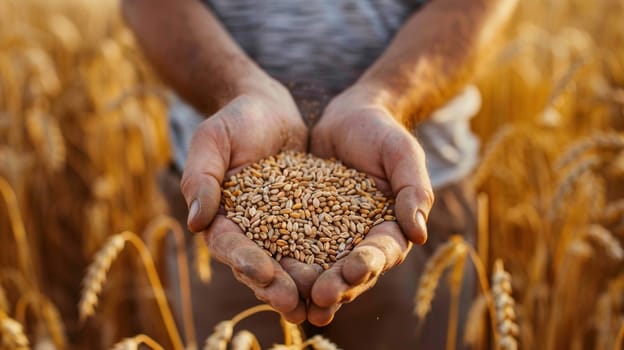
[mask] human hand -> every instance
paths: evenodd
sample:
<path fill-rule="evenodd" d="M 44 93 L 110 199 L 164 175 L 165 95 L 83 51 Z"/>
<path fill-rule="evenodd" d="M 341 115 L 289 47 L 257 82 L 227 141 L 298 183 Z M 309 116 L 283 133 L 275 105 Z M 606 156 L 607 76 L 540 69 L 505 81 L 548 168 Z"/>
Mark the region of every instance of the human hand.
<path fill-rule="evenodd" d="M 367 88 L 353 87 L 336 97 L 329 105 L 311 134 L 311 153 L 324 158 L 335 157 L 347 165 L 373 176 L 379 189 L 386 194 L 395 196 L 395 208 L 396 222 L 385 222 L 373 227 L 363 241 L 349 254 L 320 275 L 313 285 L 307 317 L 310 322 L 319 326 L 329 323 L 342 303 L 349 302 L 374 285 L 380 275 L 404 260 L 412 243 L 423 244 L 427 238 L 426 219 L 433 203 L 433 193 L 425 164 L 424 152 L 414 137 L 395 119 L 384 106 L 376 102 Z"/>
<path fill-rule="evenodd" d="M 221 184 L 224 179 L 257 161 L 286 149 L 306 151 L 308 131 L 289 92 L 281 85 L 264 74 L 250 80 L 243 93 L 236 95 L 216 113 L 201 123 L 192 138 L 189 154 L 181 181 L 181 189 L 189 208 L 188 227 L 193 232 L 203 231 L 207 243 L 214 257 L 231 267 L 237 279 L 252 289 L 257 298 L 269 304 L 291 321 L 299 323 L 305 320 L 306 314 L 304 301 L 318 273 L 313 267 L 291 259 L 283 259 L 281 264 L 270 257 L 252 241 L 248 239 L 237 225 L 218 212 L 221 195 Z"/>

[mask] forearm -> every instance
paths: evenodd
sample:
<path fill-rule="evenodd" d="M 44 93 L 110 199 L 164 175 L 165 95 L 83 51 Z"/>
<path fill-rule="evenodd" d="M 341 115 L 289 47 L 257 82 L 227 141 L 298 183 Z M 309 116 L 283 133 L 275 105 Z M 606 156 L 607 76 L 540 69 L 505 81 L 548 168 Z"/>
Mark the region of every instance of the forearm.
<path fill-rule="evenodd" d="M 397 34 L 386 51 L 365 73 L 354 86 L 359 89 L 371 99 L 381 104 L 406 126 L 419 122 L 456 93 L 470 78 L 478 59 L 484 48 L 508 17 L 515 5 L 516 0 L 434 0 L 411 17 Z"/>
<path fill-rule="evenodd" d="M 204 113 L 212 113 L 236 96 L 250 89 L 260 81 L 267 77 L 237 45 L 211 12 L 197 0 L 123 0 L 122 5 L 123 15 L 134 33 L 147 58 L 166 82 L 172 86 L 182 97 Z"/>

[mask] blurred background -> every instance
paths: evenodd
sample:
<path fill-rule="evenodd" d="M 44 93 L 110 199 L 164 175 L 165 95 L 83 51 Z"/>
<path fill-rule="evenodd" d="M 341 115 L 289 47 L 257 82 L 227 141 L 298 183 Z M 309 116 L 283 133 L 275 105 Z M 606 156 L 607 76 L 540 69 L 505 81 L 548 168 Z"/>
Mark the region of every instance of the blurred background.
<path fill-rule="evenodd" d="M 34 349 L 106 349 L 123 338 L 144 332 L 168 348 L 172 348 L 141 262 L 134 253 L 120 254 L 104 278 L 96 275 L 89 283 L 104 282 L 94 314 L 82 322 L 78 319 L 82 280 L 95 254 L 112 235 L 129 229 L 146 241 L 166 290 L 167 284 L 159 252 L 165 239 L 154 234 L 155 226 L 167 227 L 167 204 L 158 186 L 158 174 L 169 166 L 170 154 L 167 126 L 167 94 L 142 57 L 113 0 L 1 0 L 0 5 L 0 339 L 0 349 L 26 349 L 19 327 Z M 482 63 L 477 79 L 484 103 L 472 126 L 483 141 L 482 163 L 470 179 L 479 202 L 479 255 L 488 272 L 499 258 L 511 274 L 520 348 L 557 349 L 614 349 L 624 334 L 624 132 L 624 1 L 618 0 L 587 1 L 583 0 L 522 0 L 511 24 Z M 476 349 L 490 348 L 492 334 L 482 303 L 474 303 L 466 330 L 458 339 Z M 203 257 L 189 273 L 206 273 L 208 260 L 200 241 L 193 255 Z"/>

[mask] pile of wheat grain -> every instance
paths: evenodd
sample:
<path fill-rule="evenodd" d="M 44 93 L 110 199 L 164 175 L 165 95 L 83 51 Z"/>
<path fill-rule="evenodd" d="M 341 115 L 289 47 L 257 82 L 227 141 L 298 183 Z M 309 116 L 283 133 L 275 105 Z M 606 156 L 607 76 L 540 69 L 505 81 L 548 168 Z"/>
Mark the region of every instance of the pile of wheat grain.
<path fill-rule="evenodd" d="M 228 218 L 238 224 L 244 233 L 278 261 L 285 257 L 290 257 L 309 264 L 317 264 L 326 269 L 333 263 L 345 256 L 360 242 L 373 226 L 383 222 L 395 220 L 392 208 L 393 200 L 386 197 L 376 187 L 373 179 L 357 170 L 348 168 L 338 161 L 322 159 L 309 154 L 293 152 L 284 152 L 255 163 L 230 178 L 223 186 L 222 199 Z"/>

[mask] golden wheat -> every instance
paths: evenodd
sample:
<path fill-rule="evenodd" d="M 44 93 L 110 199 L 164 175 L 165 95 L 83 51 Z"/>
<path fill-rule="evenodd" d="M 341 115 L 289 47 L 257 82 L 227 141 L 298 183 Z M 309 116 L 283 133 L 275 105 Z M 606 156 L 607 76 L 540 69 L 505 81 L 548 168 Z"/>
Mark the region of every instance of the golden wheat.
<path fill-rule="evenodd" d="M 211 257 L 210 252 L 205 242 L 203 235 L 197 234 L 193 237 L 194 257 L 194 266 L 200 280 L 205 284 L 209 283 L 211 281 L 212 275 L 210 263 Z"/>
<path fill-rule="evenodd" d="M 591 224 L 588 228 L 586 232 L 588 238 L 589 238 L 601 246 L 613 260 L 620 260 L 624 259 L 624 250 L 617 239 L 613 236 L 611 232 L 602 226 L 595 224 Z"/>
<path fill-rule="evenodd" d="M 231 343 L 231 350 L 261 350 L 259 343 L 254 334 L 246 330 L 241 330 L 236 333 L 233 337 Z"/>
<path fill-rule="evenodd" d="M 462 256 L 466 250 L 465 244 L 460 237 L 454 235 L 449 241 L 438 247 L 431 258 L 427 262 L 419 281 L 415 301 L 415 307 L 414 312 L 418 317 L 422 321 L 430 310 L 432 301 L 440 278 L 445 269 L 455 263 L 458 257 Z"/>
<path fill-rule="evenodd" d="M 496 309 L 496 327 L 497 331 L 499 348 L 507 350 L 514 350 L 518 348 L 518 344 L 516 338 L 519 333 L 519 329 L 515 320 L 516 316 L 514 308 L 515 302 L 511 294 L 512 290 L 511 283 L 511 277 L 509 273 L 505 271 L 501 260 L 497 260 L 494 264 L 494 269 L 492 275 L 492 292 Z"/>
<path fill-rule="evenodd" d="M 0 310 L 0 349 L 5 350 L 25 350 L 30 349 L 28 338 L 25 336 L 22 325 L 18 322 L 11 318 L 4 312 Z"/>
<path fill-rule="evenodd" d="M 226 350 L 228 344 L 232 337 L 234 326 L 234 322 L 230 320 L 225 320 L 227 321 L 222 321 L 215 326 L 214 331 L 205 341 L 204 350 Z"/>
<path fill-rule="evenodd" d="M 154 350 L 164 350 L 163 347 L 154 340 L 148 336 L 143 334 L 139 334 L 139 335 L 129 338 L 124 339 L 113 346 L 111 350 L 138 350 L 140 345 L 143 344 L 150 348 Z"/>

